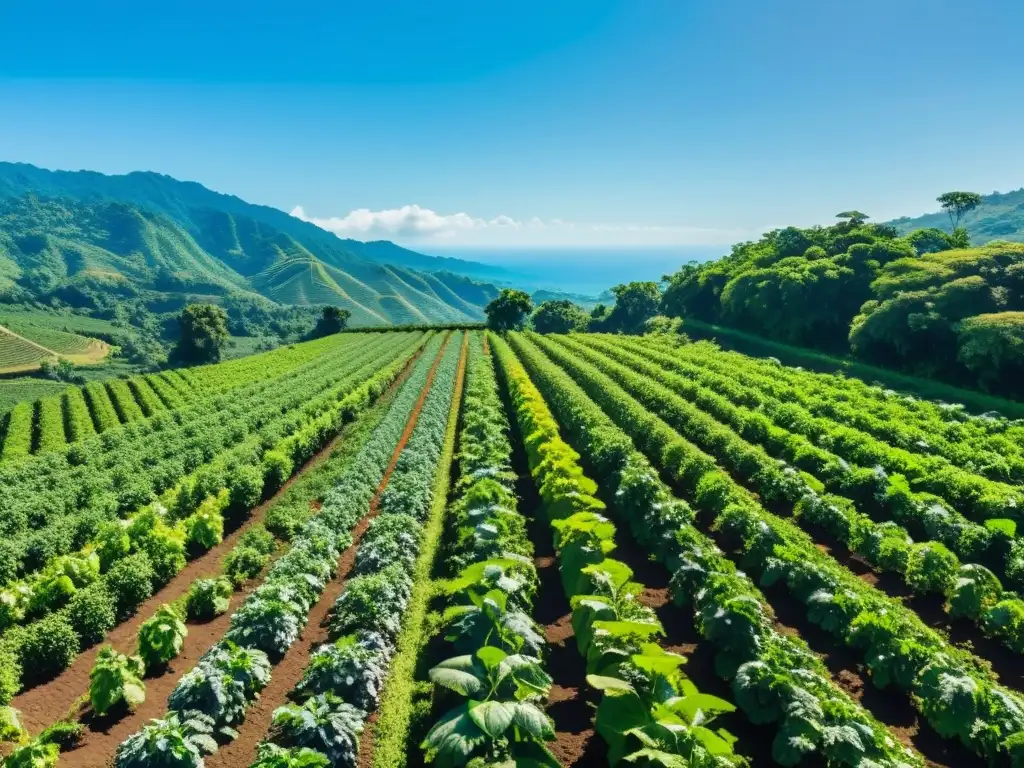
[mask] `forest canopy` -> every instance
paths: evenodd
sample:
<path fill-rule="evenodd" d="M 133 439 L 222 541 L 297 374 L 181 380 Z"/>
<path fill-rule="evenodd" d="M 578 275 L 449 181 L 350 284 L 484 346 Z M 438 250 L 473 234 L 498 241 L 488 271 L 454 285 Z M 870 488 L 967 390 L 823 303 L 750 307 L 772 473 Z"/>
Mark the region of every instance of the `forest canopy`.
<path fill-rule="evenodd" d="M 965 229 L 954 226 L 951 234 L 936 228 L 919 229 L 902 236 L 890 225 L 871 224 L 860 211 L 847 211 L 836 225 L 806 228 L 788 227 L 769 232 L 756 241 L 736 244 L 729 255 L 715 262 L 686 265 L 669 277 L 661 308 L 663 314 L 733 327 L 786 343 L 856 356 L 875 363 L 982 388 L 1014 397 L 1024 394 L 1021 372 L 1024 368 L 1024 244 L 997 242 L 971 249 Z M 960 222 L 954 209 L 949 220 L 955 225 Z M 956 198 L 959 205 L 969 205 L 973 200 Z"/>

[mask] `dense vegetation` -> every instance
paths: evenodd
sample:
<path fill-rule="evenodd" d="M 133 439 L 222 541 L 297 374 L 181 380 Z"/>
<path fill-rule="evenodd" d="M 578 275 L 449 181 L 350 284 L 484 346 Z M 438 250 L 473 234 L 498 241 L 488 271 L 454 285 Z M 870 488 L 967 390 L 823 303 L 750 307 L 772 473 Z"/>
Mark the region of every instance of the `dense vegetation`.
<path fill-rule="evenodd" d="M 669 280 L 662 303 L 663 314 L 734 327 L 793 345 L 814 347 L 840 354 L 849 352 L 867 361 L 1018 397 L 1022 395 L 1024 361 L 1024 245 L 997 242 L 978 248 L 966 248 L 967 232 L 958 227 L 951 236 L 937 229 L 917 230 L 900 236 L 893 226 L 867 223 L 859 212 L 849 212 L 847 218 L 834 226 L 772 230 L 759 240 L 735 245 L 731 254 L 713 263 L 686 265 Z"/>
<path fill-rule="evenodd" d="M 843 377 L 817 374 L 664 334 L 496 332 L 475 330 L 338 334 L 246 359 L 76 388 L 28 413 L 29 448 L 0 464 L 4 547 L 0 650 L 0 721 L 15 764 L 115 764 L 124 768 L 242 764 L 256 766 L 580 766 L 592 764 L 732 768 L 760 764 L 903 768 L 1024 764 L 1024 697 L 1017 672 L 1024 645 L 1024 550 L 1018 532 L 1024 501 L 1024 426 L 996 415 L 976 416 Z M 623 290 L 632 322 L 658 308 L 642 283 Z M 28 735 L 13 709 L 32 706 Z M 305 462 L 340 433 L 323 462 Z"/>

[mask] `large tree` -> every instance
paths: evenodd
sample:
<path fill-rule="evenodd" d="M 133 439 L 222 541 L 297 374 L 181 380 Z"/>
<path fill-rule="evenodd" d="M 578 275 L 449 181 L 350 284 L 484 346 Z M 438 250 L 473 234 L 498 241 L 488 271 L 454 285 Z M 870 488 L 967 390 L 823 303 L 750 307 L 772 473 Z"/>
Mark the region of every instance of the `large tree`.
<path fill-rule="evenodd" d="M 521 329 L 525 326 L 527 317 L 533 309 L 533 303 L 531 297 L 523 291 L 514 289 L 502 289 L 499 295 L 485 307 L 488 327 L 494 330 L 501 331 Z"/>
<path fill-rule="evenodd" d="M 585 329 L 589 320 L 589 314 L 579 306 L 568 300 L 549 300 L 540 304 L 532 316 L 533 327 L 538 332 L 543 334 L 554 333 L 564 334 L 573 331 Z"/>
<path fill-rule="evenodd" d="M 217 362 L 220 358 L 222 350 L 228 340 L 227 316 L 224 310 L 218 306 L 207 304 L 193 304 L 185 307 L 178 319 L 181 336 L 174 354 L 182 362 L 197 363 Z"/>
<path fill-rule="evenodd" d="M 633 334 L 643 333 L 645 323 L 658 314 L 663 294 L 657 283 L 650 281 L 635 281 L 627 284 L 620 284 L 611 289 L 617 301 L 603 322 L 605 331 Z"/>
<path fill-rule="evenodd" d="M 977 208 L 983 201 L 979 194 L 961 191 L 952 191 L 941 195 L 936 199 L 949 216 L 954 234 L 963 216 L 967 213 Z"/>
<path fill-rule="evenodd" d="M 317 338 L 338 333 L 346 327 L 348 321 L 351 316 L 351 312 L 345 309 L 329 305 L 323 307 L 321 316 L 318 320 L 316 325 L 312 333 L 313 338 Z"/>

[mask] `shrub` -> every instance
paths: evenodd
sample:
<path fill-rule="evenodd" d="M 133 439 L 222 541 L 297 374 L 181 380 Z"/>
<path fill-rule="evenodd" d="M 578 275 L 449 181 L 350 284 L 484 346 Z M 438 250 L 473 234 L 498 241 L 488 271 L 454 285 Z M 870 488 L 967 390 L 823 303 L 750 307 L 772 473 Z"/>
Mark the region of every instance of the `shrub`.
<path fill-rule="evenodd" d="M 230 476 L 228 480 L 228 485 L 230 504 L 231 509 L 238 511 L 250 509 L 258 505 L 262 498 L 264 485 L 264 474 L 260 467 L 245 465 L 236 469 Z"/>
<path fill-rule="evenodd" d="M 238 546 L 247 546 L 269 555 L 276 549 L 277 543 L 273 535 L 261 524 L 255 524 L 245 531 L 239 539 Z"/>
<path fill-rule="evenodd" d="M 210 550 L 222 541 L 224 528 L 224 519 L 218 507 L 219 502 L 216 497 L 210 497 L 200 505 L 199 509 L 184 520 L 182 524 L 185 534 L 185 545 L 189 554 L 194 557 Z"/>
<path fill-rule="evenodd" d="M 170 605 L 165 604 L 149 619 L 140 626 L 138 637 L 138 652 L 148 670 L 164 665 L 180 653 L 187 632 L 187 628 L 178 612 Z"/>
<path fill-rule="evenodd" d="M 913 590 L 920 593 L 934 592 L 944 595 L 951 590 L 956 581 L 959 564 L 958 558 L 943 545 L 937 542 L 925 542 L 913 545 L 907 562 L 906 581 Z"/>
<path fill-rule="evenodd" d="M 239 545 L 228 554 L 223 565 L 225 574 L 235 586 L 240 586 L 246 581 L 259 575 L 269 559 L 267 555 L 251 547 Z"/>
<path fill-rule="evenodd" d="M 67 608 L 68 621 L 80 637 L 83 647 L 89 647 L 103 638 L 116 624 L 115 600 L 108 587 L 102 583 L 96 583 L 78 591 L 71 599 Z"/>
<path fill-rule="evenodd" d="M 191 586 L 186 601 L 185 611 L 188 618 L 198 621 L 206 621 L 226 612 L 229 606 L 233 587 L 231 581 L 225 577 L 198 579 Z"/>
<path fill-rule="evenodd" d="M 40 733 L 37 740 L 41 743 L 57 745 L 61 752 L 75 748 L 81 741 L 84 734 L 84 726 L 79 722 L 67 719 L 56 722 L 49 726 Z"/>
<path fill-rule="evenodd" d="M 102 524 L 95 538 L 95 550 L 100 559 L 101 571 L 106 572 L 119 560 L 129 555 L 131 548 L 131 541 L 125 523 L 119 519 Z"/>
<path fill-rule="evenodd" d="M 145 669 L 141 658 L 137 656 L 129 656 L 116 652 L 110 645 L 100 649 L 90 675 L 90 702 L 94 711 L 101 716 L 105 715 L 115 706 L 122 703 L 131 711 L 145 700 L 145 687 L 142 679 Z"/>
<path fill-rule="evenodd" d="M 294 467 L 293 460 L 279 451 L 272 450 L 265 453 L 263 459 L 263 471 L 265 487 L 269 493 L 278 490 L 288 479 L 291 475 Z"/>
<path fill-rule="evenodd" d="M 5 636 L 3 645 L 0 645 L 0 706 L 7 706 L 19 690 L 22 671 L 20 664 L 19 655 Z"/>
<path fill-rule="evenodd" d="M 19 657 L 19 662 L 26 677 L 36 680 L 42 680 L 52 678 L 68 667 L 80 650 L 80 639 L 68 620 L 62 613 L 52 614 L 25 628 L 18 639 L 13 641 L 17 645 L 12 648 Z"/>
<path fill-rule="evenodd" d="M 123 620 L 134 613 L 142 603 L 153 594 L 154 571 L 149 557 L 143 552 L 121 559 L 111 568 L 106 577 L 106 584 L 115 602 L 118 620 Z"/>
<path fill-rule="evenodd" d="M 270 509 L 264 519 L 264 525 L 271 534 L 282 541 L 291 541 L 302 526 L 312 514 L 306 505 L 279 503 Z"/>

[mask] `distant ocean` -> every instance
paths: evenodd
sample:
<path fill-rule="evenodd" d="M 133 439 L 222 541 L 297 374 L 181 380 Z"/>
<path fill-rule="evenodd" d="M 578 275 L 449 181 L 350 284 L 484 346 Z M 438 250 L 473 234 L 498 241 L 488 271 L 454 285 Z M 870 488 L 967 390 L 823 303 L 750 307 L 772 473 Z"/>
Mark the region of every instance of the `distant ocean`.
<path fill-rule="evenodd" d="M 431 255 L 452 257 L 500 267 L 508 272 L 507 282 L 530 290 L 545 289 L 596 296 L 617 284 L 638 280 L 660 280 L 662 276 L 676 271 L 687 261 L 708 261 L 729 253 L 729 246 L 696 246 L 613 248 L 531 248 L 511 249 L 459 247 L 420 247 L 415 249 Z"/>

